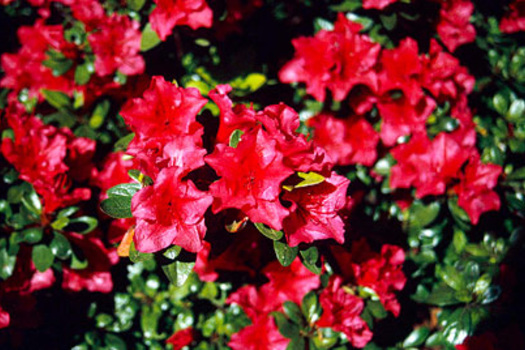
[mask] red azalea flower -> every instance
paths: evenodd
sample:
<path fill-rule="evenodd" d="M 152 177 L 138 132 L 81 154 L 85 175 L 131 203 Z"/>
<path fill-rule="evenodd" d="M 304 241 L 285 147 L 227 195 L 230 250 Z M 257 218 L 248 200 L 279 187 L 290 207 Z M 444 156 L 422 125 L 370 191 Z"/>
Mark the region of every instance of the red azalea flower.
<path fill-rule="evenodd" d="M 209 28 L 212 24 L 213 18 L 213 14 L 206 1 L 202 0 L 153 0 L 157 5 L 150 15 L 149 21 L 152 25 L 152 29 L 156 31 L 160 38 L 164 41 L 176 25 L 187 25 L 195 30 L 201 27 Z"/>
<path fill-rule="evenodd" d="M 344 333 L 352 345 L 357 348 L 363 348 L 371 339 L 373 335 L 365 321 L 359 317 L 364 308 L 364 304 L 363 300 L 356 296 L 348 293 L 342 288 L 343 281 L 339 276 L 332 275 L 329 284 L 322 292 L 319 299 L 323 312 L 318 322 L 316 323 L 318 327 L 329 327 L 338 332 Z"/>
<path fill-rule="evenodd" d="M 457 99 L 460 94 L 468 94 L 473 90 L 475 82 L 474 77 L 469 74 L 467 68 L 460 65 L 459 60 L 453 56 L 443 51 L 443 48 L 432 38 L 429 54 L 428 56 L 423 56 L 422 86 L 429 90 L 437 100 L 441 102 L 446 101 L 453 101 Z"/>
<path fill-rule="evenodd" d="M 304 295 L 310 291 L 316 289 L 320 286 L 320 277 L 310 271 L 300 262 L 299 258 L 296 258 L 289 267 L 282 267 L 279 262 L 275 261 L 266 266 L 263 272 L 270 282 L 262 287 L 264 294 L 275 300 L 282 304 L 287 300 L 293 301 L 297 304 L 301 304 Z"/>
<path fill-rule="evenodd" d="M 340 165 L 362 164 L 368 166 L 373 165 L 377 158 L 377 145 L 379 140 L 379 136 L 368 122 L 364 118 L 357 116 L 352 116 L 346 119 L 339 119 L 327 114 L 320 114 L 307 121 L 308 126 L 313 127 L 313 139 L 316 144 L 322 147 L 333 162 Z"/>
<path fill-rule="evenodd" d="M 301 37 L 293 40 L 292 42 L 296 51 L 294 58 L 285 65 L 278 74 L 282 83 L 305 82 L 307 86 L 307 92 L 320 101 L 325 100 L 325 88 L 331 90 L 335 100 L 339 101 L 343 100 L 352 88 L 359 84 L 365 84 L 375 90 L 377 86 L 377 77 L 373 69 L 376 63 L 378 54 L 380 50 L 380 45 L 373 43 L 369 37 L 358 34 L 362 26 L 349 20 L 340 13 L 332 31 L 321 30 L 312 38 Z"/>
<path fill-rule="evenodd" d="M 458 195 L 458 205 L 466 211 L 474 225 L 478 223 L 480 215 L 485 212 L 493 210 L 499 210 L 500 206 L 500 200 L 498 194 L 492 190 L 497 184 L 498 178 L 502 172 L 502 167 L 494 164 L 484 164 L 480 161 L 479 156 L 471 159 L 465 168 L 464 174 L 460 178 L 460 183 L 454 189 Z"/>
<path fill-rule="evenodd" d="M 463 148 L 447 133 L 439 133 L 434 140 L 430 141 L 425 134 L 414 134 L 408 143 L 397 146 L 392 150 L 392 154 L 398 163 L 392 167 L 391 172 L 390 184 L 392 188 L 409 188 L 413 185 L 416 189 L 416 197 L 421 198 L 427 195 L 438 195 L 444 193 L 447 185 L 454 179 L 458 178 L 460 169 L 471 154 L 472 150 Z"/>
<path fill-rule="evenodd" d="M 73 244 L 81 249 L 84 256 L 88 262 L 88 266 L 84 269 L 78 270 L 63 266 L 63 275 L 62 288 L 74 291 L 86 290 L 94 292 L 110 293 L 113 289 L 113 283 L 110 271 L 110 267 L 118 262 L 118 257 L 114 251 L 109 251 L 104 245 L 101 240 L 92 233 L 86 236 L 73 233 L 69 233 L 68 238 Z"/>
<path fill-rule="evenodd" d="M 113 14 L 112 16 L 107 18 L 97 26 L 97 30 L 88 35 L 88 40 L 92 48 L 95 55 L 95 68 L 96 74 L 103 77 L 114 73 L 117 71 L 127 75 L 132 75 L 144 73 L 145 63 L 140 53 L 141 33 L 139 29 L 140 24 L 124 15 Z"/>
<path fill-rule="evenodd" d="M 525 0 L 514 0 L 509 6 L 509 11 L 502 19 L 499 26 L 501 31 L 505 33 L 513 33 L 521 31 L 525 31 Z"/>
<path fill-rule="evenodd" d="M 289 211 L 279 203 L 280 183 L 294 172 L 283 164 L 283 154 L 276 149 L 276 141 L 269 136 L 261 127 L 252 132 L 243 134 L 240 143 L 234 148 L 221 144 L 216 145 L 215 151 L 204 160 L 214 169 L 221 178 L 209 187 L 214 199 L 212 210 L 216 213 L 227 208 L 236 208 L 242 210 L 253 222 L 264 223 L 277 230 L 282 229 L 282 221 Z"/>
<path fill-rule="evenodd" d="M 85 24 L 86 27 L 86 31 L 90 32 L 95 29 L 104 21 L 105 17 L 105 11 L 101 3 L 97 0 L 75 0 L 70 4 L 73 16 L 73 17 Z"/>
<path fill-rule="evenodd" d="M 194 332 L 192 326 L 175 332 L 166 340 L 166 344 L 170 344 L 173 346 L 173 350 L 179 350 L 186 346 L 189 346 L 194 339 Z"/>
<path fill-rule="evenodd" d="M 442 0 L 442 7 L 440 11 L 440 21 L 437 26 L 437 31 L 441 39 L 445 45 L 451 52 L 455 51 L 457 47 L 474 41 L 476 36 L 476 32 L 474 26 L 468 22 L 470 22 L 470 18 L 474 9 L 474 6 L 470 0 Z"/>
<path fill-rule="evenodd" d="M 380 84 L 380 94 L 382 95 L 393 90 L 401 90 L 411 105 L 415 105 L 423 96 L 423 92 L 420 85 L 419 78 L 422 69 L 421 60 L 418 54 L 418 46 L 416 41 L 411 38 L 407 38 L 401 41 L 400 45 L 396 48 L 382 51 L 380 60 L 382 69 L 379 74 Z"/>
<path fill-rule="evenodd" d="M 29 97 L 40 96 L 40 89 L 58 90 L 69 94 L 73 88 L 73 81 L 68 79 L 64 76 L 54 76 L 51 69 L 41 63 L 48 58 L 46 51 L 53 50 L 64 53 L 71 49 L 73 45 L 66 42 L 64 38 L 62 25 L 45 25 L 43 20 L 37 20 L 33 27 L 27 26 L 20 27 L 18 31 L 18 37 L 21 44 L 19 51 L 15 54 L 4 53 L 1 57 L 1 65 L 5 73 L 4 77 L 0 80 L 0 86 L 13 90 L 13 94 L 17 95 L 22 89 L 28 89 Z"/>
<path fill-rule="evenodd" d="M 344 208 L 346 203 L 346 192 L 350 181 L 344 177 L 340 176 L 333 172 L 331 176 L 318 185 L 299 188 L 289 192 L 285 192 L 283 199 L 292 202 L 291 213 L 283 222 L 284 230 L 288 242 L 290 246 L 296 246 L 300 243 L 310 243 L 316 240 L 327 239 L 332 238 L 341 244 L 344 243 L 344 223 L 338 212 Z"/>
<path fill-rule="evenodd" d="M 151 139 L 152 138 L 167 138 L 179 135 L 192 135 L 203 128 L 196 120 L 196 117 L 201 108 L 207 103 L 206 99 L 202 97 L 197 89 L 193 88 L 184 89 L 164 80 L 162 76 L 153 76 L 151 82 L 150 86 L 144 93 L 143 98 L 136 98 L 127 103 L 122 109 L 121 114 L 129 127 L 141 138 Z"/>
<path fill-rule="evenodd" d="M 136 193 L 132 200 L 132 212 L 137 221 L 135 230 L 134 241 L 138 251 L 145 252 L 155 252 L 173 245 L 178 245 L 191 252 L 198 252 L 203 246 L 203 241 L 206 231 L 204 220 L 204 214 L 211 203 L 213 199 L 208 193 L 199 191 L 191 180 L 181 181 L 176 168 L 172 167 L 161 170 L 153 186 L 148 186 Z"/>
<path fill-rule="evenodd" d="M 2 309 L 1 305 L 0 307 L 0 329 L 8 327 L 10 323 L 10 317 L 9 313 Z"/>
<path fill-rule="evenodd" d="M 384 8 L 393 3 L 397 2 L 399 0 L 363 0 L 363 8 L 368 9 L 378 9 L 380 10 Z"/>
<path fill-rule="evenodd" d="M 272 317 L 265 315 L 256 318 L 253 322 L 253 324 L 242 329 L 237 333 L 233 334 L 229 343 L 227 344 L 234 350 L 266 350 L 270 349 L 275 350 L 285 350 L 290 340 L 281 335 L 276 326 Z"/>
<path fill-rule="evenodd" d="M 424 96 L 413 104 L 411 104 L 409 99 L 404 96 L 396 99 L 390 98 L 385 98 L 379 101 L 377 105 L 382 121 L 380 134 L 382 142 L 387 146 L 393 146 L 400 137 L 425 132 L 427 119 L 431 115 L 437 105 L 434 100 L 428 96 Z"/>
<path fill-rule="evenodd" d="M 87 188 L 76 188 L 71 191 L 71 180 L 68 175 L 68 170 L 79 161 L 82 161 L 82 167 L 88 175 L 91 171 L 90 157 L 93 153 L 94 141 L 82 138 L 76 138 L 67 128 L 58 129 L 50 125 L 44 125 L 41 120 L 35 117 L 25 115 L 23 109 L 20 105 L 10 105 L 6 114 L 6 118 L 14 133 L 14 140 L 7 138 L 2 139 L 2 152 L 7 160 L 15 167 L 20 174 L 20 178 L 32 184 L 35 190 L 43 198 L 43 213 L 50 213 L 61 207 L 77 203 L 78 201 L 90 199 L 91 191 Z"/>

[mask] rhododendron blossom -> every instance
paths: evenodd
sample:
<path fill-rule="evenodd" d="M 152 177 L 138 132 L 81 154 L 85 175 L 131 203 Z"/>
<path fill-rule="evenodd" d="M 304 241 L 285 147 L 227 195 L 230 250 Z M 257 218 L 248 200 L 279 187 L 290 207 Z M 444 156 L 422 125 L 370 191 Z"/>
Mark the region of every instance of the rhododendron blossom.
<path fill-rule="evenodd" d="M 346 203 L 346 191 L 349 184 L 349 180 L 342 176 L 333 173 L 330 177 L 325 179 L 321 184 L 306 187 L 298 188 L 284 194 L 283 199 L 290 201 L 292 204 L 290 211 L 291 215 L 284 219 L 284 231 L 290 246 L 295 246 L 301 243 L 310 243 L 316 240 L 332 238 L 342 244 L 344 241 L 344 222 L 337 212 L 343 209 Z"/>
<path fill-rule="evenodd" d="M 359 348 L 363 348 L 371 339 L 373 335 L 365 321 L 359 317 L 364 308 L 364 301 L 358 297 L 349 293 L 342 288 L 342 279 L 337 276 L 332 276 L 328 285 L 321 294 L 319 299 L 323 312 L 317 324 L 320 327 L 329 327 L 337 331 L 345 334 L 352 346 Z"/>
<path fill-rule="evenodd" d="M 176 25 L 187 25 L 193 29 L 203 27 L 210 28 L 213 20 L 213 14 L 205 0 L 155 0 L 156 7 L 152 12 L 150 16 L 150 20 L 152 27 L 163 41 L 166 39 Z"/>
<path fill-rule="evenodd" d="M 502 19 L 499 26 L 501 31 L 505 33 L 513 33 L 521 31 L 525 31 L 525 0 L 515 0 L 510 3 L 508 12 Z"/>
<path fill-rule="evenodd" d="M 104 76 L 112 74 L 118 71 L 127 75 L 133 75 L 143 73 L 145 65 L 143 58 L 139 54 L 140 49 L 141 35 L 138 22 L 131 20 L 126 16 L 115 14 L 101 22 L 95 31 L 87 37 L 95 55 L 95 71 L 100 76 Z"/>
<path fill-rule="evenodd" d="M 295 57 L 283 67 L 279 73 L 280 80 L 285 83 L 300 82 L 305 82 L 307 86 L 307 92 L 320 101 L 325 100 L 325 89 L 331 90 L 335 100 L 339 101 L 343 100 L 351 89 L 358 84 L 364 84 L 375 90 L 377 86 L 377 77 L 374 68 L 380 48 L 379 44 L 373 43 L 369 37 L 359 34 L 362 25 L 350 21 L 341 13 L 334 25 L 334 31 L 321 30 L 312 38 L 301 37 L 292 41 L 296 51 Z"/>
<path fill-rule="evenodd" d="M 474 7 L 474 6 L 470 0 L 438 0 L 442 5 L 440 12 L 440 21 L 437 26 L 437 31 L 441 39 L 447 48 L 453 53 L 456 49 L 456 48 L 464 44 L 474 41 L 476 36 L 476 31 L 473 25 L 469 23 Z"/>
<path fill-rule="evenodd" d="M 212 210 L 216 213 L 227 208 L 236 208 L 241 210 L 254 222 L 264 223 L 277 230 L 282 229 L 282 220 L 289 212 L 279 201 L 280 183 L 294 172 L 283 164 L 283 154 L 276 149 L 276 143 L 261 127 L 251 133 L 242 135 L 242 139 L 236 148 L 220 144 L 216 145 L 215 151 L 206 157 L 206 161 L 217 173 L 221 178 L 210 186 L 210 191 L 214 198 Z"/>
<path fill-rule="evenodd" d="M 191 180 L 182 181 L 175 167 L 169 167 L 162 170 L 158 175 L 154 185 L 143 188 L 133 197 L 131 209 L 134 216 L 137 220 L 135 230 L 134 240 L 137 250 L 144 252 L 155 252 L 175 244 L 191 252 L 197 252 L 202 249 L 206 228 L 204 221 L 204 214 L 213 201 L 212 197 L 207 193 L 198 190 Z"/>

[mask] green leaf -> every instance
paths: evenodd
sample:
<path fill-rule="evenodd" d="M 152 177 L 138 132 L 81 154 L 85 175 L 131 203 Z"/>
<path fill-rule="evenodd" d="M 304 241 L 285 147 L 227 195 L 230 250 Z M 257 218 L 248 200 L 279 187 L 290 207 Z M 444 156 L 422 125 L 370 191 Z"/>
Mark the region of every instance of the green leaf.
<path fill-rule="evenodd" d="M 110 350 L 125 350 L 127 349 L 126 344 L 120 337 L 114 334 L 108 333 L 106 333 L 104 339 L 106 345 L 105 349 Z"/>
<path fill-rule="evenodd" d="M 507 115 L 508 119 L 512 121 L 518 121 L 522 119 L 523 119 L 525 111 L 525 101 L 520 99 L 521 100 L 515 100 L 512 102 Z"/>
<path fill-rule="evenodd" d="M 331 4 L 330 9 L 337 12 L 351 12 L 355 10 L 360 8 L 362 4 L 360 0 L 346 0 L 341 3 L 336 5 L 332 5 Z"/>
<path fill-rule="evenodd" d="M 176 261 L 167 265 L 163 265 L 162 268 L 164 272 L 172 284 L 176 285 L 178 287 L 182 286 L 187 280 L 193 269 L 195 262 L 188 262 Z"/>
<path fill-rule="evenodd" d="M 473 330 L 472 327 L 472 323 L 471 314 L 468 309 L 464 308 L 458 308 L 442 322 L 443 327 L 444 325 L 443 334 L 446 340 L 454 345 L 462 344 L 466 337 L 472 334 Z"/>
<path fill-rule="evenodd" d="M 366 307 L 370 312 L 374 318 L 379 319 L 383 319 L 383 318 L 387 317 L 387 312 L 386 310 L 380 301 L 376 300 L 367 300 L 366 305 Z"/>
<path fill-rule="evenodd" d="M 380 19 L 384 27 L 389 31 L 390 31 L 395 28 L 395 27 L 397 23 L 397 18 L 396 13 L 392 13 L 390 16 L 384 15 L 380 15 Z"/>
<path fill-rule="evenodd" d="M 32 259 L 36 269 L 40 272 L 44 272 L 51 267 L 54 261 L 54 255 L 50 248 L 45 245 L 41 244 L 33 247 L 32 254 Z"/>
<path fill-rule="evenodd" d="M 72 249 L 70 243 L 65 236 L 55 231 L 54 236 L 50 244 L 51 252 L 58 258 L 64 260 L 70 257 L 72 253 Z"/>
<path fill-rule="evenodd" d="M 286 350 L 302 350 L 306 349 L 306 345 L 305 338 L 299 335 L 292 338 L 287 347 Z"/>
<path fill-rule="evenodd" d="M 260 223 L 254 223 L 254 225 L 259 231 L 261 233 L 268 238 L 272 240 L 276 241 L 280 240 L 283 236 L 283 232 L 282 231 L 278 231 L 271 228 L 264 224 Z"/>
<path fill-rule="evenodd" d="M 141 188 L 141 184 L 132 183 L 127 184 L 122 184 L 115 186 L 108 190 L 108 198 L 101 202 L 101 207 L 102 211 L 108 215 L 115 218 L 128 218 L 132 217 L 131 208 L 131 201 L 134 194 Z"/>
<path fill-rule="evenodd" d="M 506 114 L 508 110 L 508 103 L 507 99 L 501 94 L 499 93 L 495 95 L 494 96 L 492 101 L 494 107 L 496 111 L 502 115 Z"/>
<path fill-rule="evenodd" d="M 147 0 L 127 0 L 127 4 L 131 10 L 132 9 L 133 11 L 137 11 L 141 10 L 144 5 L 146 1 Z"/>
<path fill-rule="evenodd" d="M 82 270 L 88 267 L 88 261 L 82 256 L 78 254 L 73 250 L 72 252 L 71 259 L 71 263 L 70 267 L 73 269 L 78 270 Z"/>
<path fill-rule="evenodd" d="M 452 266 L 448 265 L 442 267 L 439 264 L 436 268 L 436 274 L 441 277 L 444 282 L 453 289 L 457 291 L 465 288 L 465 282 L 461 273 Z"/>
<path fill-rule="evenodd" d="M 88 83 L 91 77 L 94 72 L 94 68 L 93 63 L 89 62 L 86 62 L 82 64 L 77 66 L 75 70 L 74 78 L 75 82 L 79 85 L 84 85 Z"/>
<path fill-rule="evenodd" d="M 87 216 L 81 216 L 81 217 L 70 219 L 68 224 L 65 228 L 67 231 L 70 224 L 74 226 L 68 229 L 74 231 L 77 233 L 81 234 L 85 234 L 89 233 L 95 229 L 98 225 L 98 221 L 96 218 Z M 86 227 L 82 229 L 81 230 L 82 227 Z"/>
<path fill-rule="evenodd" d="M 16 262 L 16 255 L 13 256 L 9 255 L 6 249 L 0 249 L 0 278 L 5 280 L 6 279 L 10 277 L 14 271 L 15 266 Z"/>
<path fill-rule="evenodd" d="M 70 99 L 67 95 L 62 92 L 58 91 L 54 91 L 45 89 L 41 89 L 40 91 L 43 96 L 48 103 L 54 107 L 58 109 L 70 108 L 71 107 L 71 103 Z"/>
<path fill-rule="evenodd" d="M 298 336 L 299 334 L 300 328 L 298 325 L 291 322 L 287 319 L 283 313 L 279 312 L 272 312 L 270 315 L 274 317 L 275 321 L 280 333 L 285 337 L 288 338 L 293 338 Z"/>
<path fill-rule="evenodd" d="M 301 310 L 298 305 L 293 302 L 289 301 L 285 301 L 283 304 L 283 308 L 285 312 L 292 321 L 300 325 L 304 323 L 303 320 L 303 315 Z"/>
<path fill-rule="evenodd" d="M 321 272 L 321 267 L 317 265 L 317 264 L 319 257 L 319 253 L 316 247 L 315 246 L 311 246 L 305 250 L 301 250 L 300 253 L 301 259 L 303 263 L 303 265 L 307 268 L 312 272 L 316 274 L 320 274 Z"/>
<path fill-rule="evenodd" d="M 56 59 L 52 58 L 42 61 L 42 65 L 51 69 L 54 76 L 60 76 L 67 72 L 73 65 L 73 61 L 64 57 L 65 58 Z"/>
<path fill-rule="evenodd" d="M 116 142 L 114 146 L 114 152 L 126 150 L 129 144 L 133 139 L 135 137 L 135 133 L 131 133 L 121 138 Z"/>
<path fill-rule="evenodd" d="M 141 43 L 140 48 L 142 52 L 148 51 L 158 45 L 161 41 L 156 32 L 151 28 L 151 24 L 149 23 L 148 23 L 142 32 Z"/>
<path fill-rule="evenodd" d="M 40 227 L 32 227 L 34 228 L 30 228 L 26 229 L 19 234 L 18 241 L 21 242 L 25 242 L 30 244 L 34 244 L 40 242 L 43 236 L 43 229 Z"/>
<path fill-rule="evenodd" d="M 99 127 L 103 125 L 105 119 L 109 111 L 110 107 L 110 103 L 107 99 L 97 104 L 93 112 L 89 121 L 89 126 L 94 129 L 98 129 Z"/>
<path fill-rule="evenodd" d="M 301 307 L 303 314 L 307 320 L 308 324 L 312 324 L 316 322 L 320 315 L 320 305 L 317 296 L 314 292 L 310 291 L 303 297 Z"/>
<path fill-rule="evenodd" d="M 521 168 L 515 170 L 505 178 L 509 181 L 520 180 L 524 180 L 525 178 L 525 167 L 521 167 Z"/>
<path fill-rule="evenodd" d="M 32 187 L 31 187 L 30 191 L 25 193 L 24 194 L 21 199 L 22 204 L 30 211 L 35 214 L 35 215 L 40 216 L 42 209 L 42 205 L 39 198 L 38 194 L 34 191 Z"/>
<path fill-rule="evenodd" d="M 286 267 L 290 265 L 296 257 L 298 252 L 298 247 L 291 247 L 289 246 L 285 243 L 278 241 L 273 241 L 274 249 L 277 258 L 281 265 Z"/>
<path fill-rule="evenodd" d="M 313 172 L 303 173 L 305 172 L 297 172 L 297 176 L 302 179 L 298 184 L 291 186 L 284 185 L 283 188 L 288 191 L 291 191 L 296 188 L 300 188 L 312 186 L 322 183 L 325 179 L 325 177 L 317 173 Z"/>
<path fill-rule="evenodd" d="M 229 142 L 229 146 L 235 148 L 236 148 L 241 140 L 241 136 L 245 133 L 241 130 L 239 129 L 235 129 L 230 136 Z"/>
<path fill-rule="evenodd" d="M 439 214 L 440 210 L 440 204 L 437 202 L 433 202 L 425 206 L 421 201 L 415 201 L 412 205 L 409 210 L 409 220 L 408 222 L 410 230 L 418 230 L 427 226 L 435 220 Z"/>
<path fill-rule="evenodd" d="M 132 240 L 129 251 L 129 256 L 130 260 L 134 263 L 151 260 L 155 258 L 153 253 L 144 253 L 137 251 L 134 243 Z"/>
<path fill-rule="evenodd" d="M 175 260 L 180 253 L 182 249 L 180 246 L 174 245 L 166 250 L 163 254 L 163 256 L 171 260 Z"/>
<path fill-rule="evenodd" d="M 432 291 L 424 302 L 430 304 L 440 306 L 456 305 L 460 302 L 455 298 L 455 290 L 445 285 L 435 285 Z"/>
<path fill-rule="evenodd" d="M 425 342 L 430 333 L 430 329 L 426 327 L 419 327 L 411 332 L 404 341 L 402 346 L 405 348 L 412 347 L 417 347 Z"/>

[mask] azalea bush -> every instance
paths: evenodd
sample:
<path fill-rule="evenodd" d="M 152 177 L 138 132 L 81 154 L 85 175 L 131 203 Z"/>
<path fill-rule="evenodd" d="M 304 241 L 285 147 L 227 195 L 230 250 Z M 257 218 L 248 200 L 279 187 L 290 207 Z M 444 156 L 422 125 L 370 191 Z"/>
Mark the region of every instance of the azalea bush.
<path fill-rule="evenodd" d="M 0 0 L 0 24 L 3 34 L 0 80 L 1 175 L 0 180 L 0 348 L 5 349 L 346 349 L 429 349 L 462 350 L 525 349 L 524 257 L 525 173 L 525 1 L 423 0 L 251 0 Z"/>

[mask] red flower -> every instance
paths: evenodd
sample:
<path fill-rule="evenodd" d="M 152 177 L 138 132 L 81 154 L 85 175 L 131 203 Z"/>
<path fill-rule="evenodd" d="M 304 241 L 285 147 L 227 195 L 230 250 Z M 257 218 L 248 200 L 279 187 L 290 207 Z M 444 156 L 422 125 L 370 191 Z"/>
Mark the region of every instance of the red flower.
<path fill-rule="evenodd" d="M 362 348 L 372 339 L 372 333 L 364 320 L 359 317 L 364 308 L 364 304 L 363 300 L 354 295 L 347 293 L 342 287 L 343 282 L 340 277 L 333 275 L 330 279 L 329 285 L 323 291 L 320 295 L 320 303 L 323 310 L 321 317 L 317 323 L 317 327 L 329 327 L 336 331 L 344 333 L 353 347 Z"/>
<path fill-rule="evenodd" d="M 175 332 L 166 340 L 166 344 L 170 344 L 173 346 L 173 350 L 179 350 L 186 346 L 189 346 L 194 339 L 194 332 L 192 327 L 189 327 Z"/>
<path fill-rule="evenodd" d="M 176 25 L 187 25 L 194 30 L 201 27 L 209 28 L 212 24 L 213 18 L 213 13 L 204 0 L 154 0 L 157 5 L 150 15 L 149 21 L 152 25 L 153 30 L 155 30 L 161 39 L 164 41 Z"/>
<path fill-rule="evenodd" d="M 242 329 L 237 333 L 233 334 L 229 343 L 227 344 L 234 350 L 266 350 L 270 349 L 274 350 L 285 350 L 290 340 L 281 335 L 276 326 L 272 317 L 266 315 L 255 318 L 257 319 L 253 320 L 253 324 Z"/>
<path fill-rule="evenodd" d="M 378 54 L 380 50 L 380 45 L 373 43 L 369 37 L 358 34 L 362 26 L 350 21 L 344 15 L 340 13 L 332 31 L 321 30 L 312 38 L 301 37 L 292 41 L 296 51 L 294 58 L 283 67 L 279 73 L 280 80 L 284 83 L 305 82 L 307 86 L 307 92 L 320 101 L 325 100 L 325 89 L 328 88 L 332 93 L 335 100 L 339 101 L 343 100 L 352 88 L 359 84 L 365 84 L 375 90 L 377 86 L 377 77 L 373 69 L 376 63 Z"/>
<path fill-rule="evenodd" d="M 139 29 L 139 23 L 131 20 L 127 16 L 123 15 L 114 14 L 97 25 L 97 30 L 88 35 L 88 40 L 92 48 L 95 55 L 95 70 L 98 76 L 103 76 L 110 75 L 118 71 L 127 75 L 143 74 L 145 63 L 140 54 L 141 33 Z"/>
<path fill-rule="evenodd" d="M 25 115 L 23 108 L 19 104 L 9 106 L 6 114 L 6 118 L 14 133 L 14 140 L 7 138 L 2 139 L 2 152 L 6 158 L 17 170 L 21 179 L 31 183 L 34 187 L 36 192 L 43 198 L 43 213 L 50 213 L 60 207 L 74 204 L 79 201 L 89 199 L 91 192 L 89 188 L 77 188 L 70 191 L 71 180 L 67 171 L 81 160 L 81 168 L 88 175 L 91 171 L 91 164 L 90 159 L 94 149 L 94 141 L 83 138 L 76 138 L 69 129 L 58 129 L 50 125 L 44 125 L 41 120 L 35 117 Z M 70 172 L 71 175 L 76 175 L 78 179 L 82 179 L 81 175 Z"/>
<path fill-rule="evenodd" d="M 236 208 L 242 210 L 253 222 L 264 223 L 279 231 L 282 227 L 282 220 L 289 212 L 279 203 L 280 183 L 294 172 L 283 164 L 283 154 L 276 149 L 276 142 L 261 127 L 252 132 L 243 134 L 240 143 L 234 148 L 221 144 L 216 145 L 215 152 L 205 158 L 206 162 L 222 177 L 209 187 L 214 199 L 212 208 L 215 213 L 227 208 Z"/>
<path fill-rule="evenodd" d="M 379 74 L 380 82 L 380 95 L 393 90 L 401 90 L 411 105 L 416 105 L 423 95 L 423 92 L 420 85 L 419 78 L 422 68 L 421 61 L 418 52 L 418 46 L 416 41 L 411 38 L 407 38 L 401 41 L 400 45 L 396 48 L 388 50 L 383 50 L 381 54 L 381 64 L 382 68 Z"/>
<path fill-rule="evenodd" d="M 443 48 L 436 41 L 432 39 L 429 54 L 428 56 L 423 56 L 422 85 L 432 93 L 434 97 L 440 101 L 453 101 L 459 98 L 459 94 L 469 94 L 473 89 L 475 82 L 474 77 L 468 74 L 467 68 L 461 66 L 458 59 L 443 51 Z"/>
<path fill-rule="evenodd" d="M 458 205 L 466 211 L 474 225 L 478 223 L 480 215 L 485 212 L 493 210 L 499 210 L 500 206 L 500 200 L 498 194 L 492 190 L 497 184 L 498 177 L 502 172 L 502 168 L 494 164 L 482 164 L 478 156 L 470 160 L 465 169 L 464 173 L 460 178 L 460 183 L 454 189 L 458 195 Z"/>
<path fill-rule="evenodd" d="M 140 139 L 144 138 L 148 139 L 155 138 L 168 138 L 180 135 L 192 135 L 203 128 L 196 120 L 196 116 L 200 110 L 207 102 L 200 94 L 196 88 L 190 88 L 184 89 L 164 80 L 162 76 L 153 76 L 151 82 L 150 86 L 144 93 L 143 98 L 136 98 L 127 103 L 121 110 L 121 114 L 129 127 L 138 135 Z"/>
<path fill-rule="evenodd" d="M 74 18 L 84 23 L 88 32 L 95 29 L 104 21 L 105 17 L 105 12 L 103 7 L 98 0 L 76 0 L 70 4 L 72 12 Z"/>
<path fill-rule="evenodd" d="M 363 8 L 368 9 L 378 9 L 380 10 L 395 2 L 399 1 L 397 0 L 363 0 Z"/>
<path fill-rule="evenodd" d="M 327 154 L 334 163 L 341 165 L 362 164 L 368 166 L 373 165 L 377 158 L 377 145 L 379 140 L 379 136 L 368 122 L 364 118 L 357 116 L 352 116 L 346 119 L 339 119 L 327 114 L 320 114 L 307 121 L 308 125 L 314 129 L 313 134 L 313 139 L 315 143 L 325 149 Z"/>
<path fill-rule="evenodd" d="M 444 193 L 447 185 L 454 179 L 459 177 L 459 171 L 462 166 L 469 157 L 473 150 L 462 148 L 449 134 L 443 133 L 439 133 L 434 140 L 430 141 L 425 134 L 415 134 L 408 143 L 397 146 L 392 150 L 392 154 L 398 163 L 392 167 L 391 172 L 390 184 L 392 188 L 409 188 L 413 185 L 416 189 L 416 197 L 421 198 L 427 195 L 438 195 Z"/>
<path fill-rule="evenodd" d="M 9 326 L 10 322 L 10 317 L 9 313 L 2 309 L 1 305 L 0 308 L 0 329 L 4 328 Z"/>
<path fill-rule="evenodd" d="M 172 167 L 161 170 L 153 186 L 148 186 L 136 193 L 132 200 L 132 212 L 137 221 L 135 230 L 134 241 L 138 251 L 145 252 L 155 252 L 172 245 L 178 245 L 191 252 L 198 252 L 203 246 L 203 241 L 206 231 L 204 220 L 204 214 L 212 201 L 212 197 L 208 194 L 197 189 L 191 180 L 181 181 L 176 167 Z"/>
<path fill-rule="evenodd" d="M 88 265 L 85 269 L 77 270 L 63 266 L 63 275 L 62 288 L 74 291 L 86 290 L 94 292 L 110 293 L 113 289 L 113 283 L 111 274 L 109 270 L 111 266 L 117 263 L 118 257 L 114 251 L 108 251 L 100 239 L 90 234 L 89 236 L 70 233 L 68 236 L 68 240 L 81 249 L 84 256 L 88 260 Z"/>
<path fill-rule="evenodd" d="M 427 96 L 424 96 L 413 104 L 411 104 L 409 99 L 404 96 L 396 99 L 390 98 L 384 98 L 377 103 L 379 113 L 382 118 L 382 122 L 380 134 L 382 142 L 388 146 L 393 146 L 400 137 L 421 133 L 426 131 L 426 122 L 428 118 L 434 110 L 436 106 L 435 100 Z"/>
<path fill-rule="evenodd" d="M 64 38 L 62 25 L 45 25 L 42 20 L 38 20 L 32 27 L 26 26 L 21 27 L 18 31 L 18 35 L 21 46 L 20 50 L 16 54 L 2 53 L 1 62 L 5 75 L 0 81 L 0 86 L 13 90 L 13 94 L 17 95 L 20 90 L 27 89 L 30 97 L 40 96 L 40 89 L 58 90 L 67 93 L 71 92 L 74 84 L 64 76 L 54 76 L 51 69 L 44 66 L 42 62 L 48 58 L 46 51 L 53 50 L 60 52 L 65 52 L 74 44 L 68 44 Z"/>
<path fill-rule="evenodd" d="M 445 45 L 451 52 L 455 51 L 457 47 L 474 41 L 476 36 L 476 32 L 474 26 L 469 23 L 474 7 L 470 0 L 443 0 L 440 12 L 440 21 L 437 26 L 437 31 L 441 39 Z"/>
<path fill-rule="evenodd" d="M 334 171 L 330 177 L 325 179 L 321 184 L 295 189 L 290 192 L 285 192 L 283 199 L 292 202 L 290 210 L 291 214 L 285 219 L 283 224 L 285 233 L 290 246 L 296 246 L 300 243 L 310 243 L 316 240 L 327 239 L 332 238 L 341 244 L 344 242 L 344 223 L 338 212 L 344 208 L 346 203 L 346 191 L 350 181 L 344 177 L 337 175 Z"/>
<path fill-rule="evenodd" d="M 520 31 L 525 31 L 525 0 L 514 0 L 509 6 L 509 12 L 502 19 L 499 26 L 501 31 L 505 33 L 514 33 Z"/>

